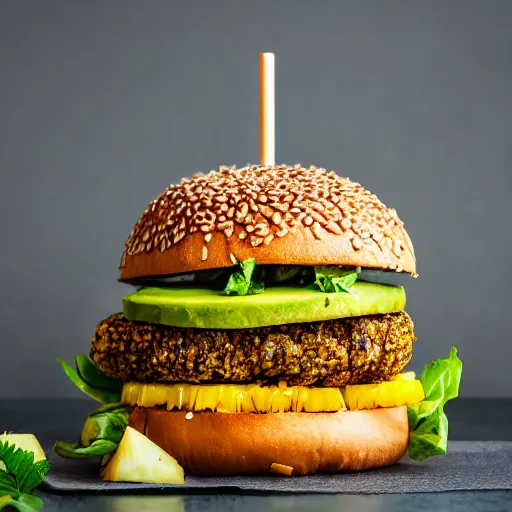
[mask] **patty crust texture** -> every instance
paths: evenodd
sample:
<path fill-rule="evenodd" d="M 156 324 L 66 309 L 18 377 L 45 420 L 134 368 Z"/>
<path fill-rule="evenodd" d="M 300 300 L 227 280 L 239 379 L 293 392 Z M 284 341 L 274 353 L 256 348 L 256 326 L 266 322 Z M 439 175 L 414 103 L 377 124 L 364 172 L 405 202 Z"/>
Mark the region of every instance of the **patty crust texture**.
<path fill-rule="evenodd" d="M 264 383 L 286 380 L 289 385 L 339 386 L 384 381 L 401 372 L 410 360 L 415 339 L 412 321 L 406 312 L 397 313 L 237 330 L 216 330 L 174 327 L 126 320 L 121 313 L 112 315 L 98 324 L 91 345 L 91 357 L 102 372 L 116 378 L 146 382 L 243 382 L 258 381 Z"/>

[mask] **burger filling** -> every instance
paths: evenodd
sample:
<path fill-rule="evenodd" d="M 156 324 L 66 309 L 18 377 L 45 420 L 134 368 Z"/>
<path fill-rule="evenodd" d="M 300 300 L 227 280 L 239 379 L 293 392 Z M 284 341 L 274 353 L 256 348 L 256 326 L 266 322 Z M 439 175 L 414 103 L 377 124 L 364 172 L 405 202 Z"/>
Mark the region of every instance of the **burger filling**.
<path fill-rule="evenodd" d="M 402 373 L 411 358 L 415 335 L 412 321 L 405 311 L 405 293 L 403 287 L 380 278 L 385 272 L 339 267 L 292 267 L 274 266 L 258 269 L 254 260 L 246 260 L 239 268 L 137 283 L 141 288 L 123 299 L 124 311 L 110 316 L 97 325 L 91 345 L 90 357 L 76 357 L 76 370 L 61 361 L 68 376 L 81 390 L 106 404 L 89 416 L 78 444 L 57 442 L 56 451 L 66 457 L 105 455 L 115 450 L 127 425 L 133 408 L 157 408 L 169 411 L 181 411 L 187 415 L 212 414 L 340 413 L 386 407 L 409 406 L 410 455 L 417 459 L 445 451 L 447 426 L 443 408 L 445 402 L 458 394 L 461 365 L 454 348 L 448 359 L 439 360 L 426 367 L 419 381 L 412 372 Z M 363 281 L 360 276 L 377 277 L 377 282 Z"/>

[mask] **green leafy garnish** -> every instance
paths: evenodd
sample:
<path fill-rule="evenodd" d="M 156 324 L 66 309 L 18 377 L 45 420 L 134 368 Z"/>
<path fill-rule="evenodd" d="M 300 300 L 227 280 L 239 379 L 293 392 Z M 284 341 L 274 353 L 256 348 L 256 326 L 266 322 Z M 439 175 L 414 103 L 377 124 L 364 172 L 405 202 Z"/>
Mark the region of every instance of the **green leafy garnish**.
<path fill-rule="evenodd" d="M 35 496 L 28 494 L 22 494 L 16 501 L 9 496 L 0 498 L 0 510 L 2 510 L 6 507 L 11 507 L 21 512 L 32 512 L 40 510 L 44 505 L 43 501 L 39 498 Z"/>
<path fill-rule="evenodd" d="M 75 356 L 75 363 L 78 375 L 89 385 L 97 389 L 102 389 L 121 392 L 123 385 L 122 380 L 113 378 L 105 375 L 101 372 L 91 358 L 83 354 Z"/>
<path fill-rule="evenodd" d="M 87 447 L 82 447 L 78 444 L 61 441 L 57 441 L 54 447 L 54 451 L 59 455 L 64 458 L 77 459 L 94 457 L 98 456 L 102 456 L 115 451 L 119 445 L 115 443 L 107 440 L 97 440 Z"/>
<path fill-rule="evenodd" d="M 43 508 L 43 503 L 41 499 L 30 494 L 43 480 L 49 469 L 49 465 L 46 459 L 34 463 L 34 454 L 29 451 L 25 451 L 8 442 L 0 442 L 0 460 L 2 464 L 0 471 L 0 508 L 7 506 L 11 506 L 23 512 L 31 512 Z"/>
<path fill-rule="evenodd" d="M 263 272 L 256 270 L 256 258 L 250 258 L 240 262 L 240 271 L 237 271 L 231 274 L 225 287 L 222 293 L 226 295 L 236 295 L 241 296 L 259 294 L 263 292 L 265 288 Z"/>
<path fill-rule="evenodd" d="M 91 359 L 84 355 L 80 355 L 75 357 L 76 370 L 69 364 L 61 359 L 57 359 L 68 377 L 82 392 L 101 403 L 115 403 L 120 401 L 122 386 L 122 381 L 108 377 L 102 374 Z"/>
<path fill-rule="evenodd" d="M 80 437 L 79 443 L 70 443 L 61 441 L 57 441 L 54 447 L 54 451 L 62 457 L 75 459 L 102 456 L 115 451 L 120 442 L 129 421 L 130 407 L 117 404 L 107 404 L 88 415 Z"/>
<path fill-rule="evenodd" d="M 352 293 L 352 288 L 358 278 L 360 271 L 360 267 L 347 269 L 347 268 L 331 266 L 314 266 L 315 276 L 315 284 L 321 291 L 326 293 L 343 292 Z"/>
<path fill-rule="evenodd" d="M 435 455 L 441 455 L 446 454 L 448 434 L 448 420 L 443 410 L 445 403 L 458 396 L 460 382 L 462 370 L 462 362 L 457 356 L 457 349 L 453 346 L 448 358 L 436 360 L 426 366 L 421 376 L 421 380 L 425 394 L 425 399 L 421 402 L 408 406 L 409 430 L 409 445 L 408 449 L 409 457 L 414 460 L 422 460 Z"/>
<path fill-rule="evenodd" d="M 264 292 L 266 282 L 272 284 L 293 284 L 301 286 L 308 286 L 326 293 L 339 292 L 352 293 L 352 289 L 359 276 L 360 268 L 333 266 L 317 266 L 313 267 L 289 265 L 270 265 L 257 267 L 255 258 L 245 259 L 240 264 L 240 269 L 231 274 L 222 293 L 226 295 L 250 295 Z"/>

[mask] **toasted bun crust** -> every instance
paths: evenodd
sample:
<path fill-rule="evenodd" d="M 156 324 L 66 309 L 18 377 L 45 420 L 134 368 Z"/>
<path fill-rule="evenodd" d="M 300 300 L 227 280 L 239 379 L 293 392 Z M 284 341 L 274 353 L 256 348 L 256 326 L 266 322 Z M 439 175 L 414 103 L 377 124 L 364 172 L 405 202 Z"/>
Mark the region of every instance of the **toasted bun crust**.
<path fill-rule="evenodd" d="M 227 267 L 247 258 L 256 258 L 258 264 L 333 265 L 348 265 L 408 272 L 414 275 L 417 269 L 412 243 L 395 211 L 386 207 L 378 198 L 359 184 L 320 168 L 282 165 L 270 167 L 223 168 L 219 171 L 182 180 L 181 185 L 171 185 L 147 207 L 127 241 L 121 262 L 119 280 L 125 280 L 150 276 L 169 275 L 207 269 Z"/>
<path fill-rule="evenodd" d="M 240 413 L 236 414 L 212 412 L 194 413 L 191 419 L 186 419 L 186 412 L 172 412 L 150 408 L 135 407 L 130 417 L 130 425 L 146 436 L 173 456 L 187 473 L 200 475 L 261 474 L 269 473 L 273 463 L 293 467 L 293 475 L 303 475 L 315 473 L 333 473 L 347 471 L 358 471 L 393 464 L 399 461 L 406 451 L 408 440 L 407 406 L 392 408 L 332 413 L 287 413 L 265 414 Z"/>

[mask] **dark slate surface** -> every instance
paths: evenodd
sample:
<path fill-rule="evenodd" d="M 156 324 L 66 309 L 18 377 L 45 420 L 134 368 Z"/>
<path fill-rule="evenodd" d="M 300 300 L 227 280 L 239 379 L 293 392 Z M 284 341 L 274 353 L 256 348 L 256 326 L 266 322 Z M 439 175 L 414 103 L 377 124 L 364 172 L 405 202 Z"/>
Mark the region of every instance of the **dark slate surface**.
<path fill-rule="evenodd" d="M 68 492 L 82 491 L 101 492 L 128 490 L 132 492 L 145 492 L 158 490 L 175 493 L 205 491 L 214 492 L 223 491 L 251 493 L 341 493 L 364 494 L 399 493 L 421 493 L 463 490 L 512 490 L 512 442 L 472 441 L 452 441 L 446 456 L 433 458 L 420 462 L 405 460 L 397 465 L 360 473 L 328 475 L 315 475 L 293 478 L 274 476 L 196 477 L 188 476 L 183 486 L 106 482 L 100 481 L 98 463 L 66 460 L 52 454 L 50 459 L 51 471 L 46 480 L 46 486 L 55 491 Z"/>
<path fill-rule="evenodd" d="M 45 511 L 83 511 L 136 512 L 164 510 L 174 512 L 181 512 L 199 510 L 207 512 L 217 510 L 250 512 L 263 509 L 267 512 L 287 510 L 341 510 L 382 512 L 396 510 L 403 512 L 431 509 L 461 511 L 502 511 L 512 510 L 512 491 L 456 491 L 448 492 L 408 493 L 407 482 L 399 494 L 347 494 L 347 489 L 339 490 L 340 494 L 319 494 L 323 489 L 315 489 L 315 494 L 280 494 L 220 488 L 214 489 L 190 489 L 179 495 L 148 489 L 143 494 L 124 491 L 101 493 L 103 492 L 58 493 L 44 488 L 37 492 L 45 501 Z M 451 460 L 459 457 L 458 448 L 471 447 L 476 450 L 491 448 L 491 457 L 474 452 L 467 454 L 466 467 L 461 468 L 461 485 L 469 486 L 462 475 L 486 474 L 482 477 L 492 481 L 492 475 L 496 475 L 496 462 L 512 464 L 510 457 L 511 443 L 500 443 L 491 441 L 512 441 L 512 400 L 500 399 L 459 399 L 448 405 L 447 411 L 450 421 L 450 440 L 487 440 L 491 443 L 473 443 L 465 444 L 450 442 L 450 455 L 413 466 L 407 479 L 414 481 L 423 470 L 423 464 L 437 464 L 442 471 L 441 463 L 452 464 Z M 86 400 L 0 400 L 0 429 L 33 432 L 47 445 L 56 439 L 73 440 L 83 423 L 83 417 L 96 405 Z M 498 483 L 507 478 L 510 489 L 510 473 L 497 474 L 497 480 L 488 488 L 496 490 Z M 275 481 L 288 485 L 289 479 L 280 478 Z M 373 473 L 350 476 L 357 479 Z M 327 482 L 330 476 L 315 477 Z M 91 471 L 85 466 L 81 466 L 83 472 Z"/>

